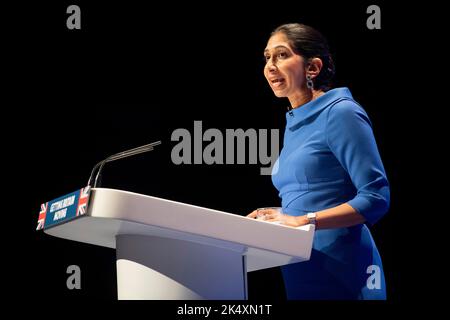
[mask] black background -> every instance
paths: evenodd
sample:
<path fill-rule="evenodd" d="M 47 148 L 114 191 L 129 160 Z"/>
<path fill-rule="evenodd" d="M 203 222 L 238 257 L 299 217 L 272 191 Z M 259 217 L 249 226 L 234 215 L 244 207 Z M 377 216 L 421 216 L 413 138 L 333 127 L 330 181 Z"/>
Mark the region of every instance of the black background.
<path fill-rule="evenodd" d="M 11 30 L 20 31 L 19 36 L 11 36 L 13 46 L 17 49 L 8 62 L 15 71 L 10 76 L 13 117 L 8 118 L 15 126 L 4 134 L 6 145 L 20 155 L 11 159 L 20 169 L 10 186 L 21 188 L 20 217 L 27 241 L 20 251 L 20 263 L 12 267 L 21 274 L 13 279 L 18 294 L 38 307 L 43 296 L 67 306 L 70 301 L 102 301 L 110 307 L 116 298 L 115 251 L 54 238 L 35 230 L 40 204 L 84 186 L 95 163 L 113 153 L 158 140 L 163 142 L 153 152 L 105 165 L 102 186 L 132 191 L 244 215 L 257 207 L 279 205 L 279 199 L 269 177 L 259 175 L 260 165 L 174 165 L 169 155 L 175 143 L 169 139 L 176 128 L 185 128 L 192 132 L 194 120 L 202 120 L 204 129 L 279 128 L 282 141 L 287 101 L 274 97 L 263 75 L 263 51 L 270 32 L 281 23 L 298 22 L 312 25 L 328 38 L 337 68 L 335 86 L 348 86 L 356 100 L 361 103 L 371 118 L 378 145 L 391 185 L 391 207 L 388 214 L 371 229 L 384 263 L 388 289 L 388 301 L 381 306 L 392 306 L 408 300 L 415 294 L 406 288 L 409 281 L 406 242 L 408 231 L 404 224 L 405 213 L 413 218 L 415 208 L 408 199 L 407 189 L 412 165 L 405 154 L 411 142 L 408 128 L 410 111 L 416 107 L 414 99 L 407 102 L 405 97 L 415 89 L 408 64 L 416 58 L 411 56 L 414 38 L 405 20 L 412 21 L 408 5 L 394 6 L 383 1 L 335 2 L 293 1 L 260 3 L 253 5 L 229 2 L 141 4 L 123 1 L 113 2 L 62 1 L 53 3 L 26 5 L 19 9 L 19 17 L 11 25 Z M 273 268 L 248 274 L 250 300 L 276 303 L 293 311 L 298 304 L 286 303 L 280 270 Z M 82 290 L 66 289 L 66 267 L 72 264 L 80 265 L 82 272 Z M 366 8 L 371 4 L 379 4 L 382 14 L 382 30 L 368 30 Z M 81 30 L 68 30 L 66 9 L 72 3 L 81 7 Z"/>

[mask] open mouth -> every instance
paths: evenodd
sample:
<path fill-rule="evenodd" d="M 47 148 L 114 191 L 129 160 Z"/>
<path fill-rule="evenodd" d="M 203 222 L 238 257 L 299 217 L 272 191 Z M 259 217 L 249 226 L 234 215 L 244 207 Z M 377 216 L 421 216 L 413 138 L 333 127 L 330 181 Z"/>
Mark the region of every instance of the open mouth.
<path fill-rule="evenodd" d="M 275 78 L 277 79 L 273 79 L 269 81 L 271 82 L 272 86 L 276 88 L 279 87 L 285 83 L 285 79 L 283 78 Z"/>

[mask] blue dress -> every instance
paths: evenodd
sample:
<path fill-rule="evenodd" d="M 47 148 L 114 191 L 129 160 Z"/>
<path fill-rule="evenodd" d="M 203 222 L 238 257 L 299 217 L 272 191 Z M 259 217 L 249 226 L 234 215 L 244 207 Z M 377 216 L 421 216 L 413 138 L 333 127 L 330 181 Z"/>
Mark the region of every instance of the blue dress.
<path fill-rule="evenodd" d="M 366 223 L 373 224 L 383 216 L 389 208 L 390 194 L 388 180 L 376 144 L 368 116 L 359 104 L 355 102 L 348 88 L 336 88 L 308 103 L 286 113 L 287 122 L 285 131 L 283 148 L 273 170 L 272 180 L 282 200 L 282 209 L 284 213 L 296 216 L 318 211 L 347 203 L 366 218 Z M 283 266 L 282 271 L 288 299 L 386 299 L 386 288 L 381 258 L 370 232 L 365 223 L 351 227 L 334 229 L 316 230 L 310 261 Z"/>

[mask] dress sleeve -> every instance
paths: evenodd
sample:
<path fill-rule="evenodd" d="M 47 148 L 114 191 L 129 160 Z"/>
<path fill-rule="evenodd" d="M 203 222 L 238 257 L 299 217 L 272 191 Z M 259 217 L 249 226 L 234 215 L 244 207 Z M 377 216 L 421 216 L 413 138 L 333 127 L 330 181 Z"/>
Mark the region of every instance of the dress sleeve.
<path fill-rule="evenodd" d="M 350 100 L 345 100 L 337 103 L 331 107 L 328 114 L 326 135 L 328 146 L 343 167 L 348 172 L 353 184 L 357 190 L 356 196 L 347 203 L 355 209 L 371 224 L 373 224 L 381 218 L 388 210 L 390 201 L 390 194 L 389 185 L 373 133 L 370 120 L 364 110 L 356 103 Z"/>

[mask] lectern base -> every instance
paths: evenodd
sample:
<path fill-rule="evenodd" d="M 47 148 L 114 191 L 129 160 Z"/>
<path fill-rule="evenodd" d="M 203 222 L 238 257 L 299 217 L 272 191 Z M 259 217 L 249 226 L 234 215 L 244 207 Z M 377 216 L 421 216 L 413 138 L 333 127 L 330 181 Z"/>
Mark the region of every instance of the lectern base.
<path fill-rule="evenodd" d="M 232 247 L 228 248 L 213 246 L 182 240 L 154 236 L 134 235 L 116 235 L 118 300 L 185 300 L 201 299 L 234 300 L 247 299 L 247 285 L 246 262 L 244 252 L 244 247 Z"/>

